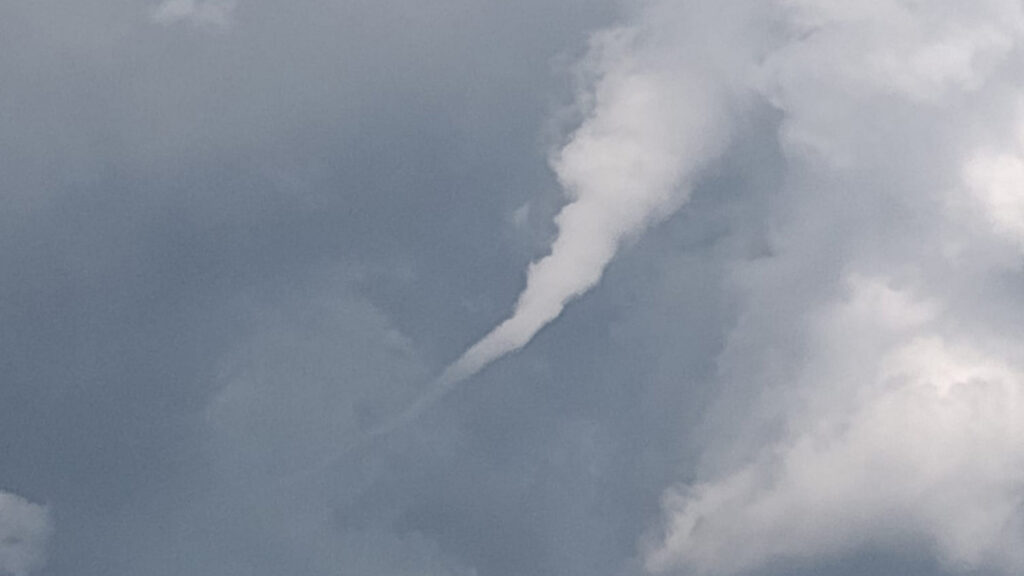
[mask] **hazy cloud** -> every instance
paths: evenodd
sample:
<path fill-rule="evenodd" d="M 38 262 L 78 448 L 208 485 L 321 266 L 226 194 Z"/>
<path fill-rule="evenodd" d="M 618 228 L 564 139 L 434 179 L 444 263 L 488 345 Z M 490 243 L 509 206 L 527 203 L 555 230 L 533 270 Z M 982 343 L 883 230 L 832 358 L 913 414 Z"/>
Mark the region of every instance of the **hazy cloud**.
<path fill-rule="evenodd" d="M 233 12 L 236 6 L 235 0 L 165 0 L 152 11 L 152 20 L 160 24 L 169 25 L 181 22 L 187 22 L 196 26 L 204 26 L 224 28 L 230 25 Z"/>
<path fill-rule="evenodd" d="M 20 497 L 6 492 L 0 492 L 0 574 L 15 576 L 25 576 L 43 566 L 46 546 L 52 531 L 51 521 L 46 507 L 31 503 Z"/>

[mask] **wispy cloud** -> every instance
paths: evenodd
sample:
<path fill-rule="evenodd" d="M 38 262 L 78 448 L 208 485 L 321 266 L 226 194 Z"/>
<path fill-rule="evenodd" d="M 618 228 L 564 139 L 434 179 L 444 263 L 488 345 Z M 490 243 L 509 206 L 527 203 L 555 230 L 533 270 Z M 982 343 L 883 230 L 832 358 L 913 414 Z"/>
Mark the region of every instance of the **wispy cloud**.
<path fill-rule="evenodd" d="M 184 22 L 201 27 L 226 28 L 232 23 L 232 14 L 236 6 L 235 0 L 165 0 L 151 12 L 151 17 L 154 22 L 165 25 L 171 25 Z"/>

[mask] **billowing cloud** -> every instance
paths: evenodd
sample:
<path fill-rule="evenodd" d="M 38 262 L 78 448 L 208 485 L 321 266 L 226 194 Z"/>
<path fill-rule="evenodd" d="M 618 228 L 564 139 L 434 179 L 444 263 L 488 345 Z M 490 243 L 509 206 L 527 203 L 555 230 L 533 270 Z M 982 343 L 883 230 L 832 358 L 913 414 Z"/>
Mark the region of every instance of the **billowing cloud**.
<path fill-rule="evenodd" d="M 32 503 L 16 495 L 0 491 L 0 574 L 12 576 L 26 576 L 43 565 L 46 545 L 52 531 L 51 521 L 46 508 Z"/>
<path fill-rule="evenodd" d="M 964 179 L 972 195 L 973 204 L 963 201 L 957 208 L 980 215 L 983 225 L 993 227 L 998 233 L 1018 246 L 1024 249 L 1024 196 L 1021 192 L 1024 188 L 1024 120 L 1018 117 L 1015 121 L 1016 129 L 1007 143 L 993 149 L 981 150 L 967 160 L 964 166 Z"/>
<path fill-rule="evenodd" d="M 996 567 L 1015 574 L 1024 564 L 1018 544 L 1024 536 L 1022 504 L 1024 453 L 1024 373 L 1017 358 L 1009 360 L 998 352 L 935 334 L 926 328 L 933 319 L 927 304 L 913 301 L 887 287 L 869 284 L 853 287 L 847 301 L 830 311 L 808 362 L 818 362 L 795 387 L 808 397 L 801 405 L 806 412 L 789 414 L 784 437 L 764 447 L 751 461 L 725 477 L 668 492 L 665 503 L 670 518 L 665 539 L 648 553 L 648 567 L 656 572 L 681 564 L 703 574 L 738 573 L 781 558 L 811 559 L 848 554 L 862 547 L 917 546 L 932 550 L 950 566 Z M 881 346 L 857 342 L 860 338 L 885 341 Z"/>
<path fill-rule="evenodd" d="M 771 256 L 735 265 L 735 277 L 744 309 L 718 365 L 725 398 L 744 398 L 747 419 L 729 418 L 715 429 L 733 431 L 706 447 L 705 464 L 697 481 L 667 491 L 665 533 L 648 541 L 644 557 L 649 571 L 736 575 L 785 559 L 818 560 L 850 554 L 867 547 L 928 549 L 947 566 L 1018 573 L 1024 566 L 1019 544 L 1024 538 L 1024 372 L 1021 329 L 999 318 L 1001 308 L 1020 304 L 997 277 L 1020 277 L 1020 181 L 1017 83 L 1013 78 L 1024 21 L 1019 3 L 997 1 L 974 3 L 969 11 L 958 3 L 885 1 L 853 3 L 804 0 L 777 3 L 776 20 L 786 32 L 761 61 L 761 92 L 780 113 L 780 142 L 786 155 L 788 179 L 771 216 L 775 223 Z"/>

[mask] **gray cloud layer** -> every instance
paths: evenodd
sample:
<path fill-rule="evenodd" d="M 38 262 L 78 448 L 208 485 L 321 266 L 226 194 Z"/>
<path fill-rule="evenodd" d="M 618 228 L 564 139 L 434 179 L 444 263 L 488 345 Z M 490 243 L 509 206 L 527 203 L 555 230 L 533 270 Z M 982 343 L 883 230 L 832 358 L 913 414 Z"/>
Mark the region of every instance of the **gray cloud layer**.
<path fill-rule="evenodd" d="M 212 0 L 40 2 L 0 4 L 0 207 L 0 439 L 0 565 L 0 573 L 87 576 L 208 574 L 693 575 L 1016 574 L 1023 567 L 1024 363 L 1019 313 L 1024 306 L 1024 130 L 1019 83 L 1024 16 L 1017 2 L 755 0 L 603 2 L 331 1 Z M 366 438 L 422 398 L 465 346 L 447 381 L 475 376 L 390 435 Z M 530 340 L 514 357 L 477 370 Z"/>

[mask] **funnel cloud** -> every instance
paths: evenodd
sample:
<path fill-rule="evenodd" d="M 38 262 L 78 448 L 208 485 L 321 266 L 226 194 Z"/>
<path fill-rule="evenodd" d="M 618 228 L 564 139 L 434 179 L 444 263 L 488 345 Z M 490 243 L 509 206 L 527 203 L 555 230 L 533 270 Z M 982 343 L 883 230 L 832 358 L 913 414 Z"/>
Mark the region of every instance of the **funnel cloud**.
<path fill-rule="evenodd" d="M 1017 576 L 1024 574 L 1024 8 L 1021 0 L 219 0 L 36 0 L 0 2 L 0 576 L 322 576 L 344 574 L 403 576 Z M 545 245 L 523 264 L 542 226 Z M 558 321 L 557 339 L 536 337 Z"/>
<path fill-rule="evenodd" d="M 550 162 L 568 201 L 556 217 L 557 234 L 548 255 L 530 264 L 526 274 L 526 284 L 510 316 L 472 346 L 443 373 L 438 385 L 447 388 L 474 375 L 492 362 L 525 346 L 541 329 L 560 315 L 567 303 L 594 287 L 624 242 L 677 211 L 688 200 L 700 171 L 723 152 L 728 142 L 732 118 L 722 77 L 705 67 L 698 52 L 691 55 L 692 62 L 675 63 L 668 70 L 644 57 L 646 51 L 661 51 L 666 38 L 655 29 L 642 27 L 618 29 L 596 35 L 584 66 L 596 79 L 592 87 L 579 97 L 578 106 L 585 109 L 585 120 Z"/>

